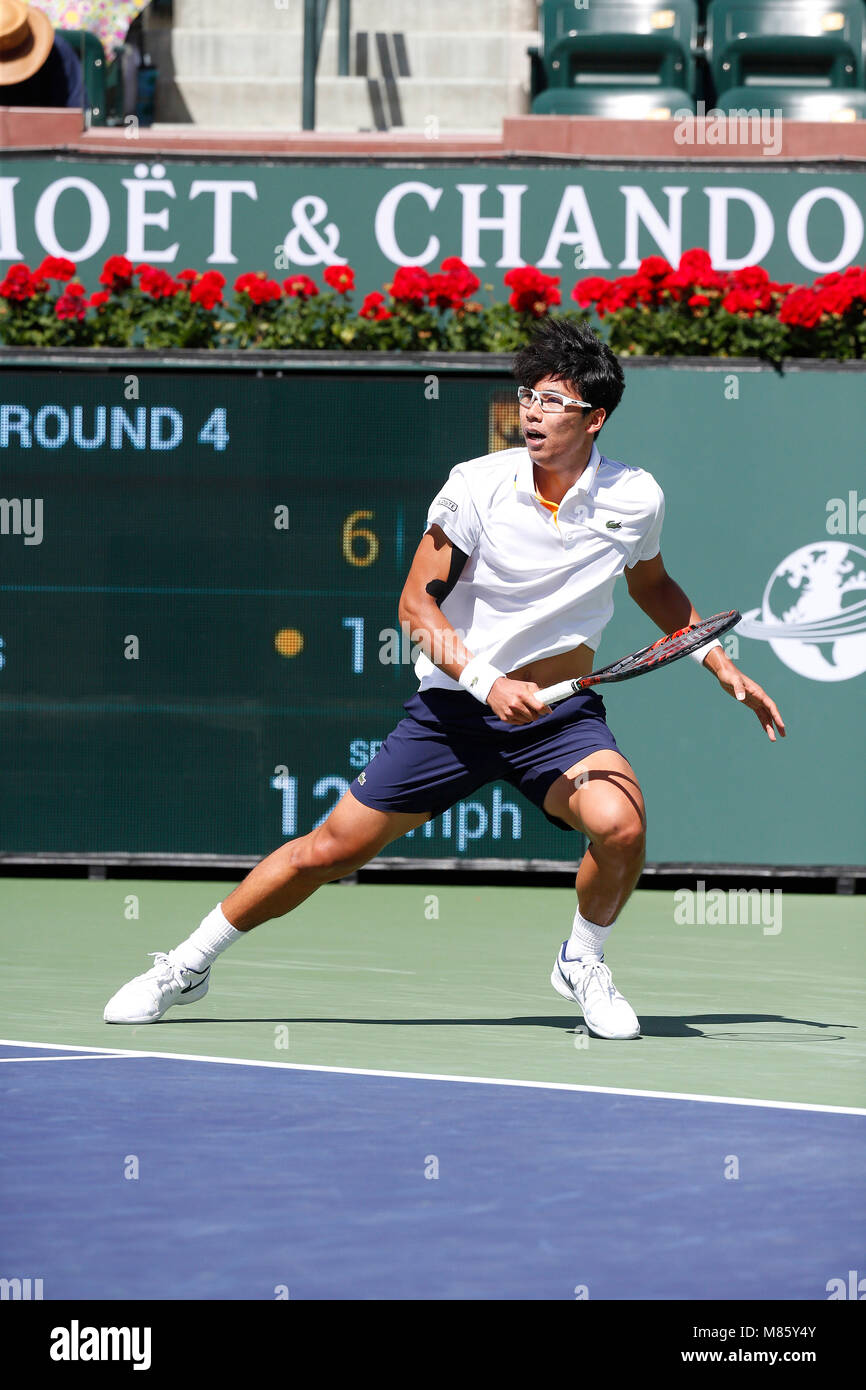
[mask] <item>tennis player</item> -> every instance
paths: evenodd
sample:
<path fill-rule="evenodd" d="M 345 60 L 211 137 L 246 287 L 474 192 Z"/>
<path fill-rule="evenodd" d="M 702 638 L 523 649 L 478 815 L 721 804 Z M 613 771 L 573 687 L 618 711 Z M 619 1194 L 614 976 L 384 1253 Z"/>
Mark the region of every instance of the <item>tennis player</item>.
<path fill-rule="evenodd" d="M 630 597 L 666 633 L 700 620 L 685 592 L 666 571 L 659 548 L 665 498 L 649 472 L 608 459 L 599 452 L 598 436 L 621 399 L 625 380 L 617 357 L 585 326 L 550 317 L 513 361 L 525 446 L 457 464 L 433 503 L 399 603 L 399 615 L 423 650 L 416 663 L 420 690 L 405 703 L 405 716 L 320 827 L 274 850 L 175 950 L 157 954 L 153 968 L 118 990 L 103 1012 L 107 1023 L 155 1023 L 171 1006 L 196 1002 L 208 991 L 211 967 L 221 952 L 253 928 L 293 910 L 321 885 L 350 874 L 400 837 L 495 779 L 505 780 L 524 794 L 556 827 L 583 832 L 590 842 L 576 876 L 577 904 L 569 937 L 558 952 L 550 979 L 555 991 L 580 1007 L 590 1032 L 605 1039 L 637 1038 L 640 1024 L 604 961 L 605 944 L 639 877 L 644 858 L 646 818 L 639 781 L 606 723 L 604 702 L 594 690 L 580 692 L 550 710 L 539 697 L 539 689 L 590 673 L 603 630 L 612 616 L 614 583 L 624 573 Z M 786 731 L 777 707 L 759 686 L 736 668 L 717 641 L 695 653 L 725 692 L 753 710 L 771 741 Z"/>

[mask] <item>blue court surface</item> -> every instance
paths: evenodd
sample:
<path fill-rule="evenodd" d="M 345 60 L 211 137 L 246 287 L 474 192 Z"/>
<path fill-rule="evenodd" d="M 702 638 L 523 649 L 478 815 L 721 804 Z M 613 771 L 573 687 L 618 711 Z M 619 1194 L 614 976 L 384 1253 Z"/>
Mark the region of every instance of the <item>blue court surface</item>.
<path fill-rule="evenodd" d="M 712 1100 L 563 1086 L 422 1077 L 8 1043 L 0 1046 L 3 1273 L 44 1279 L 44 1299 L 726 1299 L 827 1299 L 827 1281 L 863 1267 L 866 1225 L 862 1192 L 863 1111 Z"/>

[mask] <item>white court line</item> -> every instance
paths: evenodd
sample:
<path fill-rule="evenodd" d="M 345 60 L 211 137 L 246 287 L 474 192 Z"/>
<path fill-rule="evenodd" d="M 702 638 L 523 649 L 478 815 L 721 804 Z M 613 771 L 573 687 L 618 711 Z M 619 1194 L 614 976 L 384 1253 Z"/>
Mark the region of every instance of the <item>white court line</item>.
<path fill-rule="evenodd" d="M 92 1053 L 44 1057 L 8 1057 L 0 1058 L 0 1064 L 13 1062 L 28 1061 L 52 1061 L 57 1062 L 73 1060 L 102 1060 L 123 1059 L 125 1054 L 119 1052 L 101 1055 Z M 27 1044 L 32 1046 L 35 1044 Z"/>
<path fill-rule="evenodd" d="M 128 1057 L 165 1059 L 310 1072 L 434 1081 L 627 1096 L 656 1099 L 664 1099 L 837 1114 L 866 1116 L 866 1108 L 851 1107 L 699 1094 L 587 1085 L 583 1084 L 424 1073 L 362 1068 L 353 1068 L 178 1053 L 99 1048 L 93 1047 L 90 1051 Z M 78 1052 L 81 1046 L 24 1042 L 0 1038 L 0 1046 L 20 1046 Z"/>

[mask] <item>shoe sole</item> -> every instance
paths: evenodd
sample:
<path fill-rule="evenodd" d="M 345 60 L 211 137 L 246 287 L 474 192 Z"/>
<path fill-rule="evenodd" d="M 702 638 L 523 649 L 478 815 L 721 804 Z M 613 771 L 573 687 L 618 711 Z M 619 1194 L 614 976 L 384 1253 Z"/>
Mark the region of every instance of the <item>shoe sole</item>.
<path fill-rule="evenodd" d="M 558 966 L 554 966 L 551 976 L 551 984 L 558 994 L 578 1006 L 581 1010 L 587 1027 L 592 1035 L 604 1040 L 632 1040 L 640 1037 L 640 1025 L 636 1031 L 628 1034 L 613 1034 L 602 1031 L 588 1022 L 579 1001 L 574 993 L 568 986 L 559 973 Z"/>
<path fill-rule="evenodd" d="M 168 1005 L 158 1014 L 141 1017 L 108 1017 L 107 1011 L 103 1014 L 104 1022 L 108 1024 L 132 1025 L 151 1024 L 159 1021 L 171 1007 L 190 1004 L 198 1001 L 207 993 L 209 985 L 209 975 L 207 980 L 196 986 L 187 994 L 178 998 Z"/>

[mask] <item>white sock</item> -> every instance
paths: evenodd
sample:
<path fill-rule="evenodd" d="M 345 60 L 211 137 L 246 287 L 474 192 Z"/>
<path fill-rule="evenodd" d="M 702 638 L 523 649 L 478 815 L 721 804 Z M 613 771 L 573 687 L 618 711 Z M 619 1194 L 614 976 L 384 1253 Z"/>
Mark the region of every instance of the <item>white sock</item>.
<path fill-rule="evenodd" d="M 604 943 L 614 924 L 607 926 L 600 926 L 585 919 L 578 908 L 575 913 L 572 931 L 566 950 L 566 959 L 574 959 L 581 957 L 588 957 L 600 960 L 603 954 Z"/>
<path fill-rule="evenodd" d="M 182 967 L 200 973 L 209 967 L 223 950 L 245 935 L 237 930 L 226 920 L 219 903 L 202 921 L 198 928 L 171 953 Z"/>

